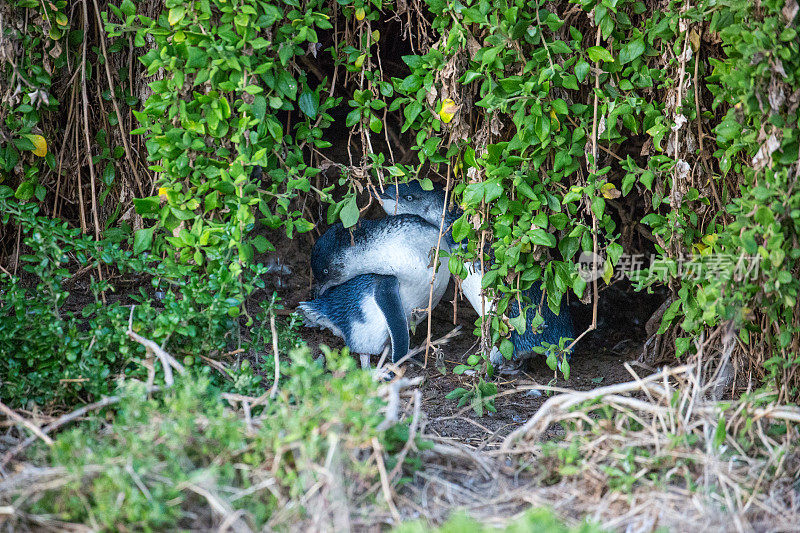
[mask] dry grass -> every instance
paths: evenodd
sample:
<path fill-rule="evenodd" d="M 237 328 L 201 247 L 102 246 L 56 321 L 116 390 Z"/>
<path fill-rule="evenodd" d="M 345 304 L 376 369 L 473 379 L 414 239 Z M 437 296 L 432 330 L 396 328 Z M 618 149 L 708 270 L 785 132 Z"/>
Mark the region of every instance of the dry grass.
<path fill-rule="evenodd" d="M 611 529 L 642 533 L 663 526 L 675 531 L 796 531 L 800 515 L 800 450 L 797 445 L 800 408 L 772 403 L 766 395 L 745 395 L 737 400 L 722 402 L 715 400 L 721 382 L 728 379 L 725 369 L 733 340 L 729 332 L 724 341 L 723 358 L 704 362 L 702 344 L 693 363 L 640 378 L 631 370 L 633 381 L 584 392 L 570 392 L 551 397 L 530 420 L 507 437 L 499 449 L 478 453 L 456 444 L 457 454 L 433 450 L 415 485 L 407 490 L 407 498 L 416 504 L 411 506 L 438 522 L 457 506 L 491 523 L 503 523 L 528 506 L 548 505 L 569 522 L 588 517 Z"/>
<path fill-rule="evenodd" d="M 424 467 L 408 485 L 398 485 L 402 469 L 385 467 L 385 452 L 376 438 L 370 450 L 344 450 L 345 441 L 333 441 L 324 463 L 307 465 L 306 493 L 293 497 L 281 496 L 281 509 L 269 520 L 272 527 L 302 531 L 381 529 L 420 516 L 435 524 L 443 521 L 458 507 L 491 525 L 503 525 L 531 506 L 550 506 L 570 524 L 589 518 L 612 530 L 643 532 L 665 526 L 676 531 L 796 531 L 800 513 L 798 431 L 800 408 L 774 404 L 764 395 L 746 394 L 737 400 L 715 401 L 720 380 L 726 379 L 718 360 L 704 362 L 702 344 L 693 363 L 639 378 L 632 370 L 632 381 L 582 392 L 568 392 L 551 397 L 530 420 L 507 437 L 501 446 L 475 448 L 424 434 L 425 417 L 420 408 L 419 382 L 400 377 L 381 391 L 392 407 L 386 416 L 409 421 L 411 435 L 421 434 L 435 445 L 422 453 Z M 61 468 L 40 468 L 19 462 L 0 480 L 0 522 L 7 531 L 11 525 L 62 531 L 85 531 L 83 526 L 29 513 L 24 504 L 38 493 L 65 485 L 75 476 Z M 250 521 L 235 505 L 242 494 L 224 486 L 186 486 L 195 496 L 197 523 L 223 530 L 251 531 Z M 342 457 L 359 453 L 379 474 L 372 486 L 363 485 L 364 477 L 348 472 Z M 266 464 L 260 483 L 247 491 L 264 493 L 277 489 Z M 398 455 L 405 457 L 416 450 L 413 437 Z M 265 423 L 241 410 L 249 425 Z M 722 344 L 730 347 L 730 334 Z M 89 468 L 82 475 L 94 475 Z"/>

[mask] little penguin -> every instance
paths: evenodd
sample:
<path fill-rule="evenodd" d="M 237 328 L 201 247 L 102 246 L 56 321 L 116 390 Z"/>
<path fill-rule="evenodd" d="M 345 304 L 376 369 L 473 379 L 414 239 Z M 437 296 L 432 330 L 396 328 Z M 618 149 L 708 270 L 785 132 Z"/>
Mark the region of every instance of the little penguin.
<path fill-rule="evenodd" d="M 559 314 L 554 314 L 545 302 L 539 305 L 542 300 L 541 282 L 536 282 L 531 288 L 522 292 L 522 307 L 531 306 L 526 313 L 526 329 L 524 334 L 513 331 L 510 338 L 514 347 L 512 359 L 519 362 L 535 355 L 534 348 L 545 342 L 558 345 L 560 338 L 574 339 L 574 329 L 566 298 L 562 298 Z M 455 206 L 445 211 L 444 207 L 447 199 L 445 190 L 438 184 L 430 191 L 425 191 L 417 180 L 405 183 L 389 185 L 379 196 L 384 210 L 389 214 L 415 214 L 424 218 L 431 224 L 438 228 L 442 222 L 442 216 L 444 211 L 444 228 L 449 246 L 454 251 L 458 246 L 452 238 L 452 225 L 463 213 L 460 208 Z M 481 286 L 480 263 L 466 264 L 468 275 L 461 285 L 462 291 L 472 306 L 481 317 L 492 308 L 481 296 Z M 515 299 L 508 305 L 507 314 L 511 319 L 520 315 L 520 303 Z M 495 346 L 489 356 L 493 365 L 500 366 L 504 361 L 503 356 Z M 538 329 L 531 327 L 538 307 L 544 321 Z"/>
<path fill-rule="evenodd" d="M 361 274 L 339 285 L 332 286 L 317 298 L 310 302 L 301 302 L 298 307 L 305 317 L 306 325 L 326 328 L 343 339 L 353 352 L 365 355 L 381 354 L 387 345 L 391 347 L 392 362 L 398 362 L 409 350 L 409 328 L 400 295 L 400 287 L 396 277 L 376 274 Z"/>
<path fill-rule="evenodd" d="M 362 274 L 375 274 L 396 277 L 405 318 L 409 324 L 416 324 L 423 318 L 429 303 L 431 284 L 433 278 L 432 308 L 436 306 L 445 292 L 449 279 L 449 273 L 443 265 L 445 258 L 440 255 L 439 263 L 441 272 L 435 274 L 433 260 L 437 243 L 444 252 L 451 250 L 445 239 L 439 239 L 439 227 L 431 224 L 422 217 L 412 214 L 404 214 L 375 220 L 362 220 L 354 227 L 347 229 L 340 223 L 333 226 L 317 240 L 312 251 L 311 264 L 319 295 L 324 295 L 333 287 Z"/>

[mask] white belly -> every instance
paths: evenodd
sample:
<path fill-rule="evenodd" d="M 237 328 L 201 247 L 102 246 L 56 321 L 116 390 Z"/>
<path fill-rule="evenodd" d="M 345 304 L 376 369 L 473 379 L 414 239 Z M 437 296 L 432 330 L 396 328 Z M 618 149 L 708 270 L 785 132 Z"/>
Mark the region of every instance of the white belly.
<path fill-rule="evenodd" d="M 432 246 L 409 246 L 404 243 L 397 245 L 386 244 L 379 246 L 371 246 L 358 251 L 355 255 L 359 257 L 359 266 L 354 270 L 360 273 L 372 273 L 395 276 L 399 281 L 400 294 L 406 317 L 410 323 L 417 323 L 426 313 L 414 313 L 415 310 L 427 309 L 429 302 L 431 283 L 435 270 L 427 265 L 432 264 L 438 237 L 438 228 L 429 230 L 420 239 L 428 242 Z M 434 280 L 432 308 L 439 303 L 447 287 L 450 275 L 445 259 L 440 255 L 439 262 L 440 266 Z M 443 238 L 440 244 L 441 250 L 450 251 L 447 244 Z"/>
<path fill-rule="evenodd" d="M 434 278 L 434 268 L 424 270 L 413 279 L 400 279 L 400 294 L 407 320 L 412 324 L 418 323 L 426 316 L 429 300 L 431 304 L 431 308 L 435 308 L 441 300 L 447 287 L 450 275 L 444 258 L 440 258 L 440 269 Z M 432 301 L 431 298 L 431 278 L 434 279 Z"/>
<path fill-rule="evenodd" d="M 361 354 L 380 354 L 386 346 L 390 344 L 390 339 L 388 327 L 385 317 L 383 313 L 378 306 L 374 297 L 370 296 L 361 303 L 362 320 L 354 322 L 351 326 L 349 337 L 345 340 L 353 352 Z"/>
<path fill-rule="evenodd" d="M 490 312 L 490 306 L 486 298 L 481 296 L 481 283 L 482 279 L 480 271 L 480 263 L 468 263 L 464 265 L 466 266 L 468 273 L 467 277 L 461 282 L 461 290 L 480 317 Z"/>

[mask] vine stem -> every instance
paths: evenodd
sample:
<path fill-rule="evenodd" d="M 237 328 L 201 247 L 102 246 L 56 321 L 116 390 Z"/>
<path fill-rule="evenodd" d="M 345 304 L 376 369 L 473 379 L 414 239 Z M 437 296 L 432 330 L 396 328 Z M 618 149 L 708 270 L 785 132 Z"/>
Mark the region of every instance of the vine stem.
<path fill-rule="evenodd" d="M 109 90 L 113 106 L 118 119 L 117 124 L 122 141 L 126 157 L 134 176 L 138 191 L 141 197 L 144 197 L 144 192 L 141 180 L 135 163 L 132 156 L 128 140 L 128 136 L 124 130 L 122 122 L 122 115 L 114 91 L 114 85 L 110 69 L 102 23 L 99 6 L 97 0 L 93 0 L 100 35 L 99 38 L 104 59 L 105 72 L 109 86 Z"/>
<path fill-rule="evenodd" d="M 90 171 L 91 198 L 94 227 L 95 240 L 100 242 L 100 224 L 98 210 L 96 188 L 96 177 L 91 152 L 91 140 L 89 130 L 88 105 L 86 71 L 86 50 L 88 38 L 84 37 L 82 53 L 81 78 L 81 91 L 83 107 L 84 131 L 86 146 L 86 155 L 88 159 L 87 163 Z M 86 0 L 82 4 L 83 17 L 84 21 L 85 35 L 88 35 L 89 23 L 88 10 Z M 102 281 L 104 279 L 101 265 L 99 261 L 97 266 L 99 279 Z M 102 293 L 102 299 L 105 304 L 105 290 Z"/>
<path fill-rule="evenodd" d="M 444 227 L 448 203 L 447 195 L 449 194 L 451 187 L 451 182 L 452 176 L 451 167 L 448 163 L 447 178 L 447 183 L 445 189 L 445 200 L 443 203 L 442 214 L 440 224 L 438 239 L 433 262 L 434 273 L 430 281 L 429 294 L 429 299 L 427 311 L 427 329 L 424 366 L 427 368 L 428 357 L 431 345 L 432 317 L 432 302 L 435 279 L 437 275 L 441 242 L 444 231 Z"/>
<path fill-rule="evenodd" d="M 595 76 L 593 108 L 592 145 L 592 173 L 596 174 L 597 170 L 598 136 L 598 109 L 599 101 L 598 94 L 600 86 L 599 77 L 600 73 L 599 60 L 595 62 L 595 67 L 594 72 Z M 568 351 L 583 337 L 590 332 L 596 329 L 597 323 L 599 296 L 597 278 L 593 276 L 593 295 L 592 322 L 577 338 L 570 343 L 566 350 Z M 597 262 L 598 252 L 597 229 L 597 219 L 594 211 L 590 209 L 592 220 L 593 260 L 593 274 L 597 272 L 598 266 Z M 596 32 L 595 46 L 599 46 L 601 33 L 598 25 Z"/>

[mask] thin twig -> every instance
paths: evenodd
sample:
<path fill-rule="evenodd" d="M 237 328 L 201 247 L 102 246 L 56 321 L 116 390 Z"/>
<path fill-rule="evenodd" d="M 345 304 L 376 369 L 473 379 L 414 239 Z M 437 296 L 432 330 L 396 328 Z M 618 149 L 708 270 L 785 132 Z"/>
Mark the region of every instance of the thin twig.
<path fill-rule="evenodd" d="M 99 38 L 104 59 L 104 63 L 106 75 L 109 86 L 109 91 L 114 109 L 117 116 L 117 124 L 127 160 L 133 173 L 138 192 L 141 197 L 145 196 L 141 180 L 139 176 L 137 168 L 132 156 L 128 140 L 128 133 L 126 133 L 123 126 L 122 116 L 115 94 L 115 85 L 112 78 L 106 46 L 105 37 L 102 30 L 103 26 L 100 14 L 100 9 L 97 0 L 93 0 L 100 36 Z"/>
<path fill-rule="evenodd" d="M 89 412 L 101 409 L 119 402 L 124 397 L 120 396 L 110 396 L 98 401 L 84 406 L 68 414 L 62 416 L 53 422 L 41 428 L 41 433 L 46 435 L 59 428 L 83 416 Z M 36 441 L 40 437 L 36 436 L 32 436 L 23 441 L 5 453 L 0 461 L 0 469 L 4 468 L 11 459 Z M 145 388 L 148 394 L 162 390 L 162 387 L 157 386 Z"/>
<path fill-rule="evenodd" d="M 382 447 L 377 437 L 373 437 L 372 442 L 377 465 L 379 470 L 381 481 L 381 485 L 385 500 L 389 506 L 392 515 L 398 524 L 402 521 L 399 513 L 393 501 L 387 473 L 382 454 L 383 452 Z"/>
<path fill-rule="evenodd" d="M 128 329 L 126 333 L 131 339 L 145 347 L 148 353 L 155 355 L 161 361 L 164 372 L 165 383 L 168 387 L 172 386 L 174 381 L 172 371 L 173 367 L 179 374 L 185 374 L 185 368 L 170 354 L 153 341 L 143 337 L 132 330 L 132 319 L 135 306 L 133 306 L 130 312 Z"/>
<path fill-rule="evenodd" d="M 274 381 L 269 393 L 269 397 L 272 399 L 276 398 L 280 376 L 280 364 L 278 346 L 278 339 L 274 314 L 271 310 L 270 315 L 270 323 L 272 338 L 272 342 L 274 358 Z"/>
<path fill-rule="evenodd" d="M 29 420 L 24 418 L 1 402 L 0 403 L 0 410 L 10 418 L 25 426 L 27 428 L 50 447 L 53 443 L 52 439 L 42 432 L 40 428 Z"/>
<path fill-rule="evenodd" d="M 439 271 L 439 257 L 442 238 L 444 231 L 444 227 L 446 216 L 448 200 L 447 197 L 450 191 L 451 185 L 451 175 L 450 166 L 448 165 L 447 183 L 445 189 L 445 200 L 443 205 L 438 238 L 434 258 L 433 265 L 434 273 L 430 281 L 427 323 L 427 330 L 425 352 L 424 365 L 427 369 L 427 364 L 429 352 L 431 346 L 432 312 L 434 284 L 437 275 L 440 275 Z"/>
<path fill-rule="evenodd" d="M 673 369 L 667 368 L 656 374 L 628 382 L 606 386 L 583 392 L 575 392 L 560 395 L 549 398 L 536 413 L 533 417 L 506 437 L 501 447 L 501 451 L 507 452 L 511 450 L 511 446 L 518 440 L 527 434 L 543 420 L 556 410 L 564 411 L 585 401 L 597 398 L 641 389 L 642 384 L 660 380 L 666 380 L 672 376 L 685 373 L 692 369 L 693 365 L 683 365 Z"/>

